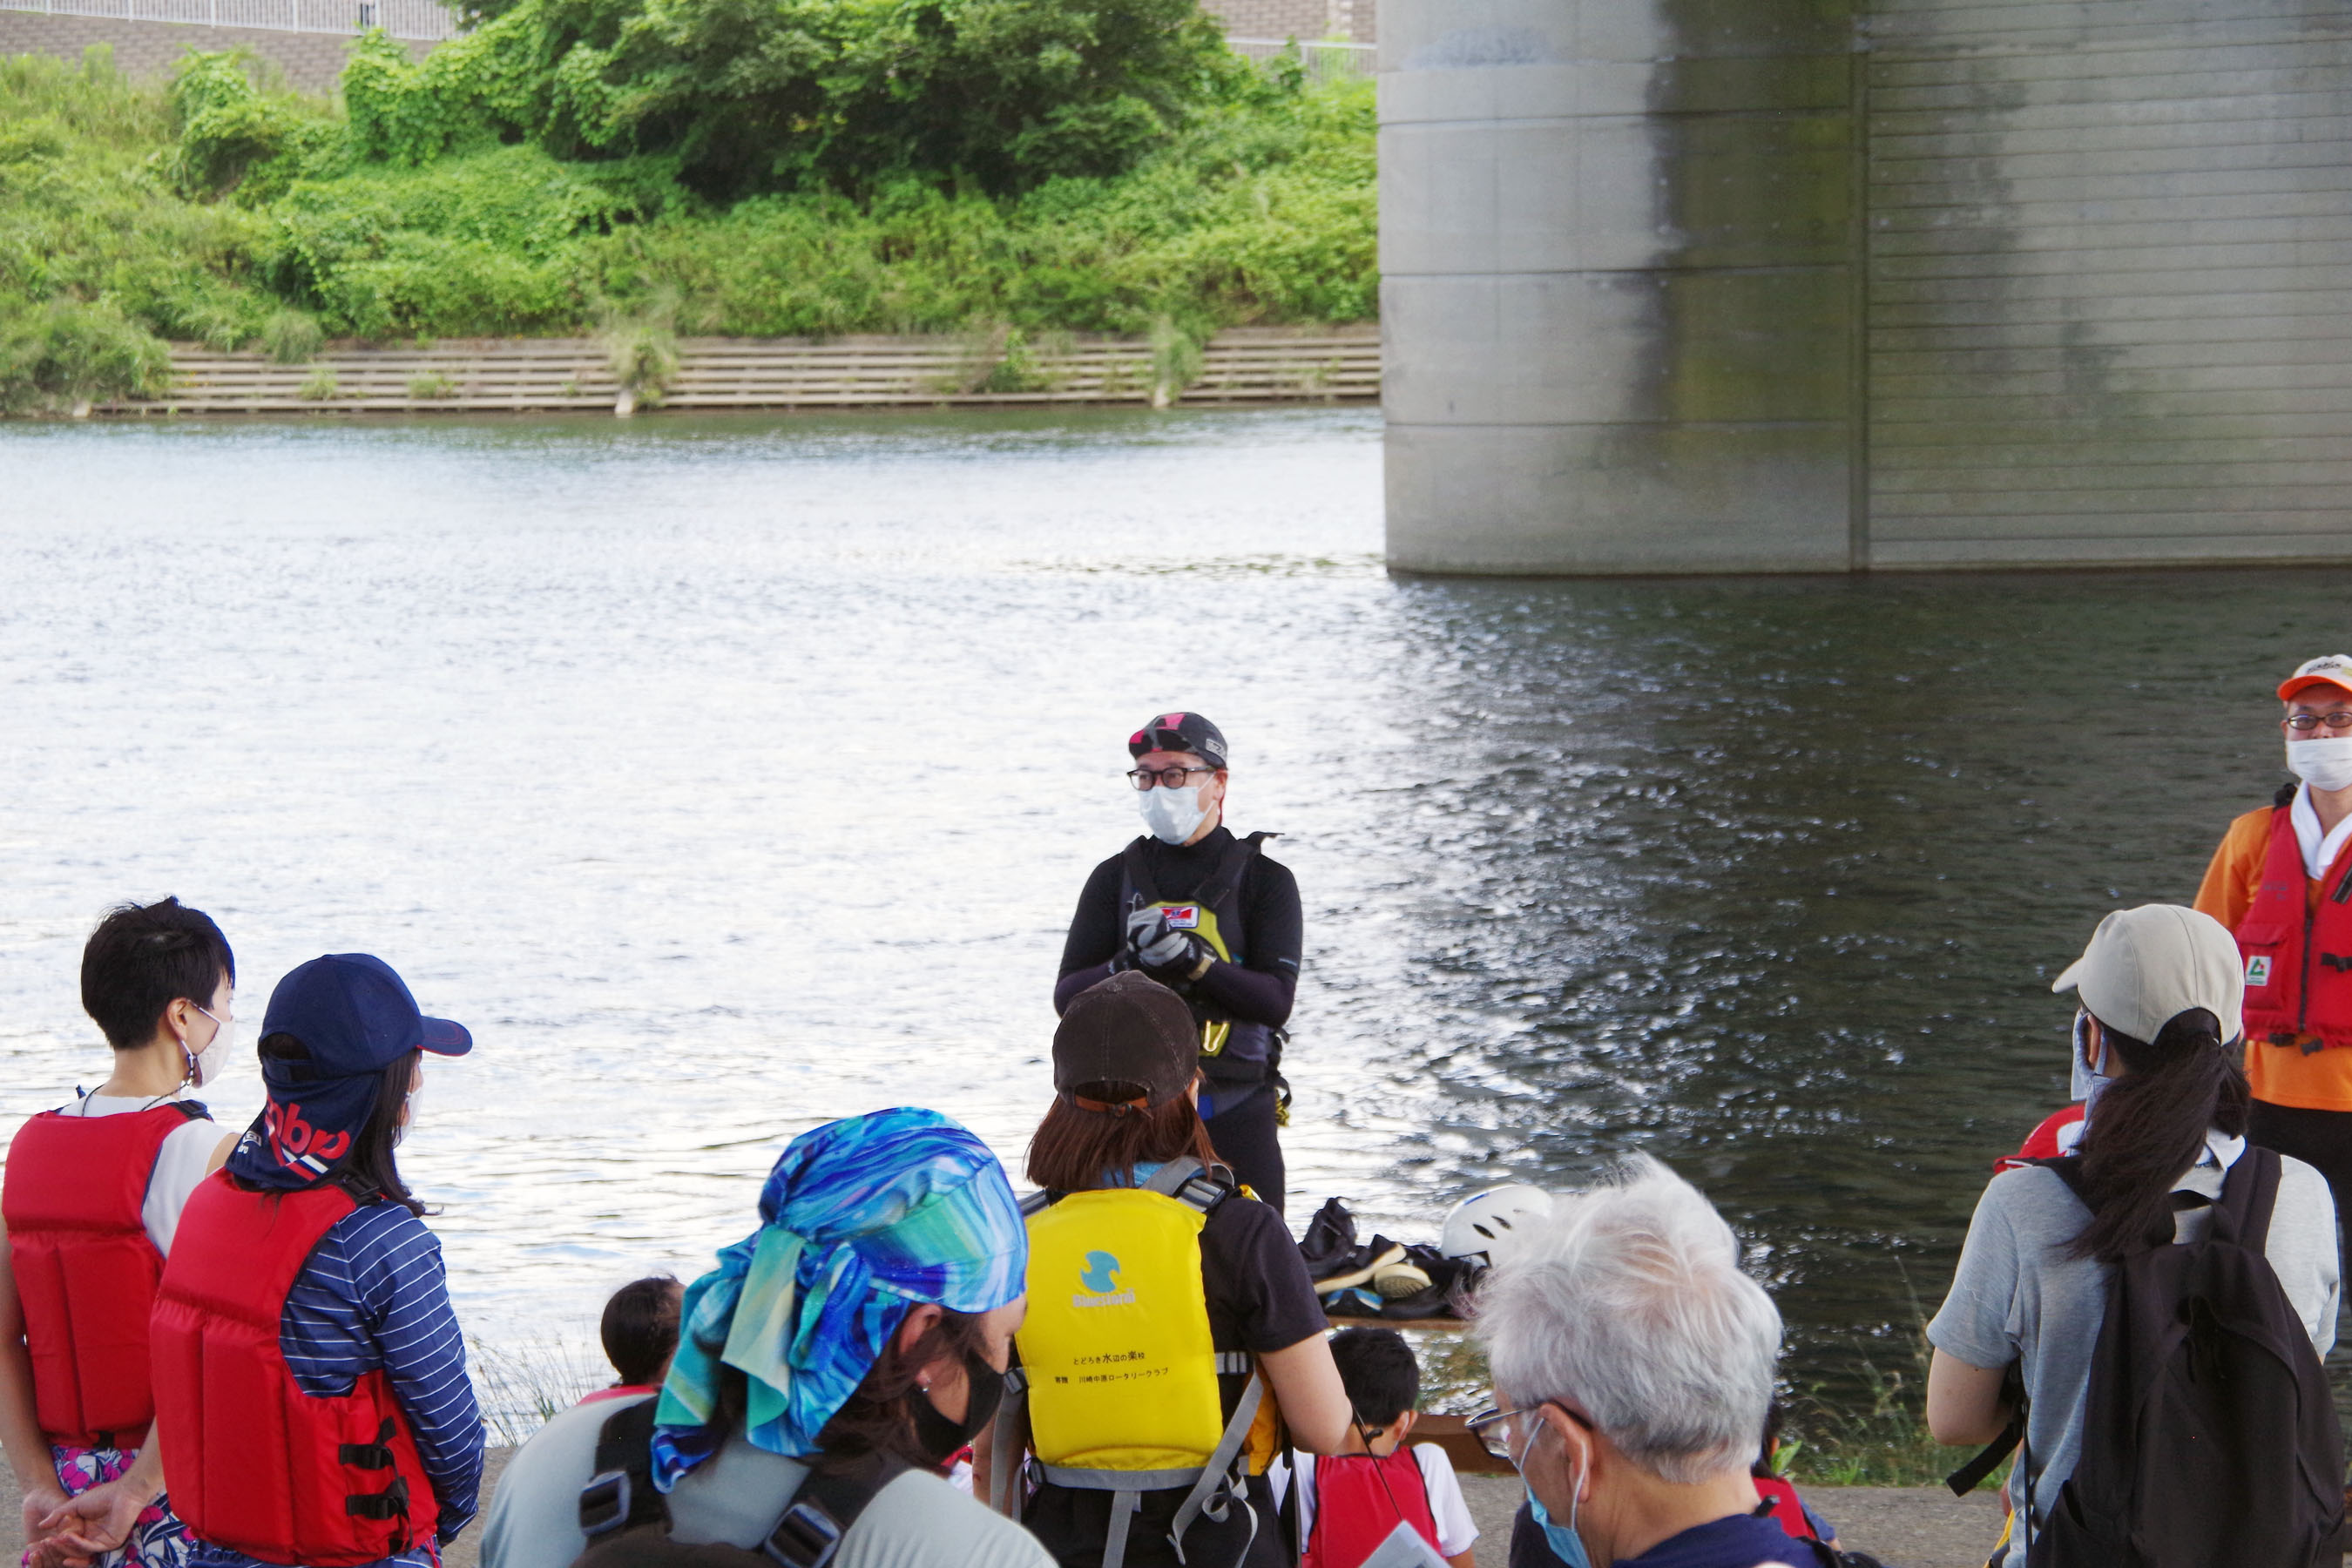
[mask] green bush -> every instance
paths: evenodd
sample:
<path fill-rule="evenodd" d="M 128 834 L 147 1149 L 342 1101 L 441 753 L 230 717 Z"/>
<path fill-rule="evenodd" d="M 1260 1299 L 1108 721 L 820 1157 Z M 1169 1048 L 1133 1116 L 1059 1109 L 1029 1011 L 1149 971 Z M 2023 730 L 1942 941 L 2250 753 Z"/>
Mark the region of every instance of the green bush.
<path fill-rule="evenodd" d="M 0 313 L 0 413 L 68 410 L 78 404 L 110 398 L 157 395 L 166 388 L 170 373 L 169 356 L 162 344 L 111 306 L 58 300 L 29 310 Z"/>
<path fill-rule="evenodd" d="M 68 363 L 111 363 L 114 387 L 143 385 L 131 361 L 99 351 L 128 331 L 307 360 L 325 339 L 584 332 L 657 313 L 663 332 L 821 336 L 856 331 L 951 333 L 1003 346 L 986 374 L 1027 386 L 1045 334 L 1097 331 L 1155 335 L 1161 382 L 1180 385 L 1201 340 L 1225 324 L 1364 321 L 1376 310 L 1373 92 L 1364 80 L 1307 88 L 1294 66 L 1255 69 L 1218 47 L 1183 0 L 525 0 L 417 63 L 379 34 L 354 42 L 343 110 L 257 82 L 252 60 L 191 54 L 166 89 L 128 83 L 100 50 L 79 66 L 37 57 L 0 60 L 0 301 L 13 366 L 9 407 L 47 406 Z"/>

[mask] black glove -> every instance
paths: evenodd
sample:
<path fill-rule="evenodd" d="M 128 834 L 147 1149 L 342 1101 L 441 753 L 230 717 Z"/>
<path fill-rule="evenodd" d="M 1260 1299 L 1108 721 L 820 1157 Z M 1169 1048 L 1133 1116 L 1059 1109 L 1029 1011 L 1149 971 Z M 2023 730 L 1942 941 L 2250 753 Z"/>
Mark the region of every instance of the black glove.
<path fill-rule="evenodd" d="M 1135 911 L 1129 919 L 1127 934 L 1129 957 L 1134 965 L 1157 982 L 1171 985 L 1198 979 L 1213 961 L 1213 951 L 1196 932 L 1170 927 L 1163 910 L 1147 909 Z"/>

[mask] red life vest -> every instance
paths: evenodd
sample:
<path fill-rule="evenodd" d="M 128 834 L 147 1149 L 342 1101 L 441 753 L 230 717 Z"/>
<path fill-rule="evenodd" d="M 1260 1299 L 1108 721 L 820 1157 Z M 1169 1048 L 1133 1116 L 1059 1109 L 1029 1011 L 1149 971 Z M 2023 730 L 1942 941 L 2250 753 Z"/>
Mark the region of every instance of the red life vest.
<path fill-rule="evenodd" d="M 1303 1568 L 1358 1568 L 1402 1522 L 1409 1523 L 1434 1552 L 1439 1550 L 1437 1532 L 1424 1479 L 1412 1452 L 1402 1444 L 1386 1456 L 1356 1455 L 1316 1457 L 1314 1463 L 1316 1513 L 1301 1563 Z"/>
<path fill-rule="evenodd" d="M 2302 851 L 2286 805 L 2274 810 L 2258 891 L 2234 932 L 2246 968 L 2243 1026 L 2249 1038 L 2285 1045 L 2310 1035 L 2327 1047 L 2352 1046 L 2352 871 L 2324 891 L 2315 910 L 2310 902 Z"/>
<path fill-rule="evenodd" d="M 348 1568 L 396 1554 L 433 1537 L 438 1510 L 412 1435 L 382 1369 L 367 1373 L 342 1396 L 314 1396 L 296 1383 L 279 1347 L 280 1322 L 288 1294 L 319 1241 L 356 1205 L 332 1183 L 289 1194 L 245 1190 L 221 1171 L 201 1184 L 187 1205 L 161 1282 L 152 1326 L 154 1392 L 173 1510 L 198 1539 L 273 1563 Z"/>
<path fill-rule="evenodd" d="M 37 1422 L 50 1442 L 75 1447 L 137 1447 L 153 1415 L 149 1367 L 149 1319 L 163 1259 L 144 1229 L 142 1211 L 159 1151 L 171 1131 L 207 1113 L 199 1103 L 170 1101 L 142 1111 L 92 1117 L 49 1110 L 27 1120 L 10 1146 L 0 1202 L 33 1370 Z"/>
<path fill-rule="evenodd" d="M 1797 1541 L 1819 1540 L 1807 1516 L 1798 1494 L 1791 1482 L 1778 1477 L 1759 1476 L 1754 1478 L 1754 1485 L 1769 1514 L 1789 1536 Z"/>

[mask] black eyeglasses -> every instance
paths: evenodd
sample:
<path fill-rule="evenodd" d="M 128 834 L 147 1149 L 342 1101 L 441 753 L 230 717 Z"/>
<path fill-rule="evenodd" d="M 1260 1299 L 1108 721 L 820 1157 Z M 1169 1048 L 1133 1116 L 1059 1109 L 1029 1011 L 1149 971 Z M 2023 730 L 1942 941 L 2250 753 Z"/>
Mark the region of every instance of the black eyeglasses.
<path fill-rule="evenodd" d="M 1147 791 L 1156 784 L 1171 789 L 1183 787 L 1192 773 L 1213 773 L 1218 770 L 1209 766 L 1189 767 L 1172 765 L 1160 769 L 1136 768 L 1127 773 L 1137 791 Z"/>
<path fill-rule="evenodd" d="M 2284 721 L 2288 728 L 2298 732 L 2307 733 L 2324 724 L 2331 731 L 2352 730 L 2352 710 L 2336 710 L 2322 714 L 2299 713 L 2288 716 Z"/>
<path fill-rule="evenodd" d="M 1526 1453 L 1514 1453 L 1510 1446 L 1509 1423 L 1517 1416 L 1535 1415 L 1549 1403 L 1579 1425 L 1591 1430 L 1598 1426 L 1580 1410 L 1562 1400 L 1547 1400 L 1536 1405 L 1507 1410 L 1489 1408 L 1469 1418 L 1465 1424 L 1466 1430 L 1476 1439 L 1486 1453 L 1519 1469 Z"/>
<path fill-rule="evenodd" d="M 1530 1413 L 1532 1407 L 1507 1411 L 1490 1407 L 1465 1421 L 1465 1428 L 1489 1455 L 1518 1468 L 1518 1457 L 1511 1450 L 1508 1424 L 1513 1417 Z"/>

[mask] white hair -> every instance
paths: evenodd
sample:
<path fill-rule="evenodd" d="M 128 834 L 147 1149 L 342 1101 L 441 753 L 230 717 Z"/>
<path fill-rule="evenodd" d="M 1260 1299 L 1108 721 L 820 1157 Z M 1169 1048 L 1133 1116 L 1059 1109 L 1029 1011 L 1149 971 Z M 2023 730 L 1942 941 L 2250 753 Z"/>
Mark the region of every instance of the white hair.
<path fill-rule="evenodd" d="M 1770 1401 L 1781 1332 L 1780 1314 L 1763 1287 L 1740 1270 L 1738 1239 L 1705 1196 L 1653 1157 L 1636 1156 L 1607 1185 L 1557 1198 L 1550 1217 L 1522 1230 L 1523 1247 L 1489 1275 L 1476 1300 L 1477 1333 L 1486 1346 L 1497 1392 L 1514 1406 L 1561 1399 L 1580 1409 L 1635 1463 L 1672 1484 L 1696 1484 L 1756 1458 Z"/>

